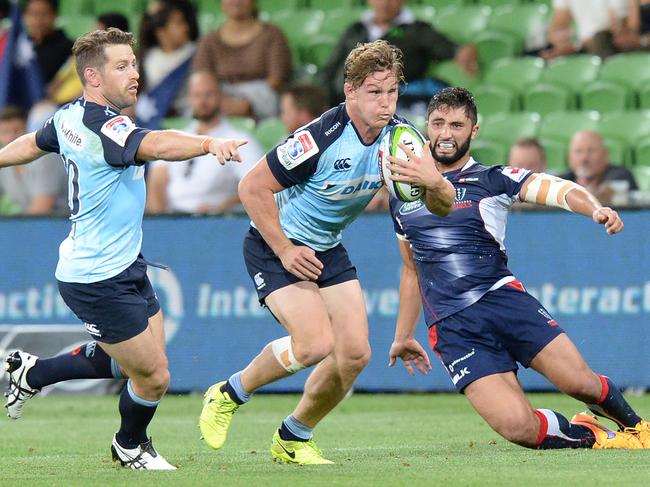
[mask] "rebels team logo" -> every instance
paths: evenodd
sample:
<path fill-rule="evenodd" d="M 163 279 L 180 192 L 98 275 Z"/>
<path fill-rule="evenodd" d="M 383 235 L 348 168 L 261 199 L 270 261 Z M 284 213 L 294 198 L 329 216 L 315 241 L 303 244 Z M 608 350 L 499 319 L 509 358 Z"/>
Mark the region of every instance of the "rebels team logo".
<path fill-rule="evenodd" d="M 472 200 L 465 200 L 466 194 L 466 188 L 455 187 L 456 191 L 454 205 L 454 209 L 468 208 L 472 208 Z"/>
<path fill-rule="evenodd" d="M 459 202 L 463 200 L 465 196 L 466 192 L 466 188 L 454 188 L 456 189 L 455 202 Z"/>

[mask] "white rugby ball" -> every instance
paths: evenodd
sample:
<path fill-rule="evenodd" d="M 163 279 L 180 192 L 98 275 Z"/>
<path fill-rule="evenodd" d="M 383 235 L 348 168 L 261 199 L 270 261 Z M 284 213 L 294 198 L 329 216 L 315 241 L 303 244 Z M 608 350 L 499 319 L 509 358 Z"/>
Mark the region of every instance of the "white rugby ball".
<path fill-rule="evenodd" d="M 387 154 L 402 159 L 409 159 L 405 153 L 399 146 L 400 142 L 410 149 L 418 156 L 422 155 L 423 146 L 425 142 L 421 134 L 411 126 L 406 124 L 398 124 L 390 128 L 383 137 L 380 143 L 379 154 L 379 161 L 381 178 L 390 194 L 401 201 L 408 202 L 416 201 L 421 198 L 424 192 L 421 187 L 410 183 L 393 181 L 388 177 L 393 173 L 386 167 L 387 159 Z"/>

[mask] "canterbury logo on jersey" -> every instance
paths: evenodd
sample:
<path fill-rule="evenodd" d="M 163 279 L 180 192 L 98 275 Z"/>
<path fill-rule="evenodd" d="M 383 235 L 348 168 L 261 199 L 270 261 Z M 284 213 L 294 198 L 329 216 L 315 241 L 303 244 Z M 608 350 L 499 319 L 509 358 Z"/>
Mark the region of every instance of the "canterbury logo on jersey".
<path fill-rule="evenodd" d="M 339 159 L 334 162 L 334 167 L 335 171 L 346 171 L 350 169 L 351 169 L 350 158 L 341 158 L 343 159 Z"/>

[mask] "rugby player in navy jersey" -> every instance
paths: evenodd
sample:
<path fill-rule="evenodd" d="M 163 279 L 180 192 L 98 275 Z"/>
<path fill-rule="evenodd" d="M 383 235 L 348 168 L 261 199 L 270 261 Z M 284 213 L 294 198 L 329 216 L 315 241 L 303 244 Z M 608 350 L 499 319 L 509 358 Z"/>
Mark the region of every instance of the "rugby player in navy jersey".
<path fill-rule="evenodd" d="M 269 343 L 247 367 L 207 390 L 199 423 L 205 441 L 213 448 L 220 448 L 224 443 L 233 414 L 258 388 L 316 364 L 305 385 L 304 393 L 297 407 L 282 423 L 272 439 L 271 454 L 275 460 L 300 464 L 332 464 L 324 457 L 312 439 L 312 430 L 344 397 L 370 358 L 367 316 L 362 292 L 354 267 L 340 242 L 342 230 L 359 215 L 382 185 L 377 161 L 381 137 L 394 124 L 408 122 L 394 115 L 402 73 L 401 52 L 383 40 L 359 45 L 346 59 L 344 86 L 346 101 L 297 131 L 267 154 L 242 180 L 239 187 L 240 198 L 252 220 L 252 226 L 245 238 L 244 253 L 247 269 L 257 289 L 259 297 L 289 334 Z M 435 169 L 415 182 L 425 188 L 426 202 L 433 212 L 442 216 L 450 212 L 453 201 L 453 188 Z"/>
<path fill-rule="evenodd" d="M 173 131 L 151 131 L 137 127 L 120 111 L 135 104 L 139 78 L 133 48 L 133 35 L 117 29 L 90 32 L 76 40 L 73 48 L 78 74 L 84 86 L 83 96 L 59 109 L 39 131 L 25 135 L 0 150 L 0 167 L 28 163 L 48 152 L 59 153 L 68 173 L 72 230 L 60 247 L 56 276 L 62 297 L 95 340 L 67 353 L 45 360 L 22 351 L 12 352 L 4 362 L 9 375 L 8 415 L 15 420 L 21 416 L 25 402 L 47 385 L 70 379 L 129 378 L 119 400 L 120 428 L 113 438 L 111 447 L 113 459 L 132 469 L 170 470 L 175 468 L 156 452 L 147 433 L 147 428 L 169 383 L 163 322 L 160 305 L 146 274 L 147 263 L 140 254 L 142 239 L 142 220 L 145 202 L 144 163 L 148 160 L 184 160 L 210 153 L 222 164 L 230 160 L 241 160 L 238 149 L 245 141 L 216 139 Z"/>
<path fill-rule="evenodd" d="M 391 367 L 400 357 L 411 374 L 417 369 L 424 374 L 431 368 L 427 354 L 413 336 L 422 308 L 429 328 L 430 344 L 445 366 L 454 385 L 493 429 L 509 441 L 531 448 L 650 448 L 648 424 L 634 412 L 611 379 L 593 372 L 569 338 L 545 309 L 509 271 L 504 244 L 507 211 L 514 202 L 526 202 L 561 208 L 589 217 L 612 236 L 624 228 L 617 211 L 603 206 L 583 188 L 571 182 L 541 173 L 509 167 L 481 165 L 470 156 L 470 144 L 478 131 L 476 107 L 471 93 L 461 88 L 446 88 L 433 97 L 428 108 L 428 135 L 438 168 L 456 189 L 455 209 L 445 219 L 432 214 L 419 202 L 405 203 L 391 199 L 391 211 L 403 261 L 400 282 L 400 304 L 394 341 L 389 352 Z M 569 421 L 559 413 L 546 409 L 534 409 L 526 398 L 516 376 L 517 363 L 541 373 L 561 391 L 585 403 L 592 412 L 613 419 L 619 426 L 620 431 L 612 431 L 584 412 Z M 411 162 L 389 157 L 391 169 L 402 176 L 394 176 L 395 181 L 410 177 L 420 168 Z"/>

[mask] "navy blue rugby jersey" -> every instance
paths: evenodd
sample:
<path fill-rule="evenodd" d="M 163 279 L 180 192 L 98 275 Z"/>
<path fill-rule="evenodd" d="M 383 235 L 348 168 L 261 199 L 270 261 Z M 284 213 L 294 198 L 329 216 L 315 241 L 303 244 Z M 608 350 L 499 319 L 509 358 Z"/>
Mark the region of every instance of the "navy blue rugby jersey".
<path fill-rule="evenodd" d="M 457 190 L 453 210 L 447 217 L 439 217 L 429 212 L 421 200 L 407 204 L 392 197 L 390 203 L 391 213 L 398 238 L 407 240 L 410 244 L 419 279 L 426 322 L 431 325 L 475 303 L 486 293 L 514 280 L 507 264 L 504 242 L 508 211 L 513 203 L 520 201 L 519 193 L 524 182 L 531 174 L 529 170 L 499 166 L 482 166 L 471 158 L 463 168 L 444 174 Z"/>

